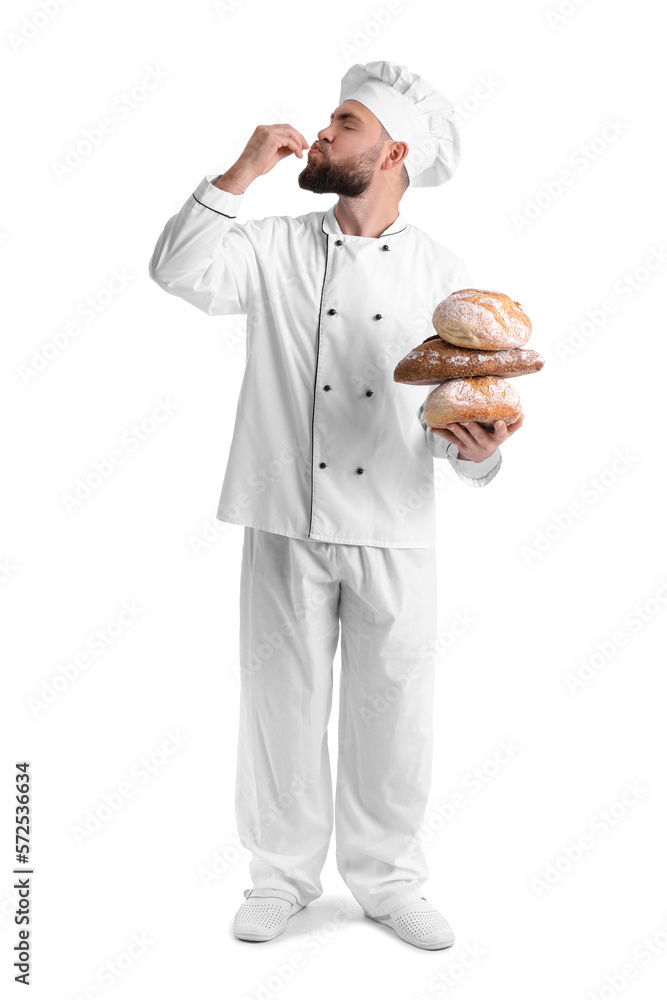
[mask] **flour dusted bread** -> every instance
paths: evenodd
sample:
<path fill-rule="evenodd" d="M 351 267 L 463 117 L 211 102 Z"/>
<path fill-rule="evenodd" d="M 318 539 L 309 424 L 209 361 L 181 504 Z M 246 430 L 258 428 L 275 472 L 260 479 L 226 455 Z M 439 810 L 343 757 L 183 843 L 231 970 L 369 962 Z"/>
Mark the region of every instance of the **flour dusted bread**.
<path fill-rule="evenodd" d="M 516 348 L 500 351 L 485 351 L 477 349 L 458 347 L 448 343 L 436 334 L 413 349 L 398 363 L 394 371 L 394 381 L 407 384 L 430 385 L 450 379 L 489 375 L 510 378 L 539 371 L 543 367 L 544 359 L 535 351 Z"/>
<path fill-rule="evenodd" d="M 487 350 L 507 350 L 525 345 L 532 333 L 532 324 L 520 305 L 503 292 L 475 289 L 462 289 L 452 293 L 436 306 L 432 319 L 433 326 L 438 334 L 444 341 L 457 346 Z"/>
<path fill-rule="evenodd" d="M 510 424 L 522 414 L 519 395 L 509 382 L 495 376 L 480 376 L 478 377 L 449 379 L 436 386 L 428 396 L 424 404 L 423 417 L 429 427 L 442 428 L 452 422 L 476 421 L 492 427 L 495 420 L 503 420 Z"/>

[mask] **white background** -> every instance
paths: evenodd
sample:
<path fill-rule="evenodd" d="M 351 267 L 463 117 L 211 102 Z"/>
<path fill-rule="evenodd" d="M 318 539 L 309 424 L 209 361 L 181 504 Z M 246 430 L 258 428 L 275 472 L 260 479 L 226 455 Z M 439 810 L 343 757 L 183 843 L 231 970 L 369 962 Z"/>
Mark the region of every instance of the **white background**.
<path fill-rule="evenodd" d="M 667 592 L 664 510 L 665 53 L 655 3 L 592 0 L 536 2 L 274 3 L 258 0 L 212 3 L 53 0 L 50 17 L 34 1 L 3 5 L 3 136 L 0 262 L 3 275 L 1 610 L 3 659 L 0 866 L 0 973 L 7 996 L 24 995 L 13 983 L 13 762 L 31 760 L 33 779 L 33 997 L 46 998 L 157 996 L 459 998 L 654 998 L 665 995 L 667 959 L 664 623 Z M 238 580 L 243 529 L 214 519 L 245 357 L 243 317 L 210 318 L 148 280 L 148 261 L 163 226 L 207 173 L 222 172 L 235 161 L 257 124 L 289 121 L 312 143 L 338 104 L 340 78 L 351 63 L 377 59 L 404 63 L 453 98 L 461 116 L 463 159 L 452 181 L 438 188 L 408 190 L 400 205 L 404 216 L 466 260 L 477 286 L 502 290 L 521 302 L 534 323 L 531 345 L 547 359 L 542 373 L 520 380 L 525 426 L 503 447 L 504 467 L 486 489 L 471 489 L 439 462 L 439 653 L 427 898 L 446 915 L 458 936 L 454 948 L 430 954 L 364 917 L 336 871 L 333 845 L 323 875 L 325 893 L 272 942 L 257 946 L 232 937 L 231 921 L 249 885 L 248 852 L 238 847 L 233 810 L 238 699 Z M 295 181 L 305 162 L 289 157 L 247 191 L 238 220 L 327 209 L 336 198 L 302 191 Z M 69 511 L 65 499 L 116 448 L 124 462 Z M 81 162 L 57 174 L 68 152 L 106 117 L 114 126 Z M 128 441 L 162 399 L 174 408 L 133 450 Z M 448 630 L 457 612 L 475 620 L 453 643 Z M 133 793 L 105 815 L 103 805 L 123 784 Z M 89 645 L 98 628 L 108 639 L 101 654 Z M 77 837 L 96 811 L 104 818 L 93 832 Z M 79 310 L 89 296 L 98 308 L 91 322 Z M 118 104 L 133 92 L 134 107 L 121 117 Z M 587 680 L 567 685 L 594 658 Z M 516 749 L 493 762 L 502 741 Z M 88 666 L 62 672 L 85 653 Z"/>

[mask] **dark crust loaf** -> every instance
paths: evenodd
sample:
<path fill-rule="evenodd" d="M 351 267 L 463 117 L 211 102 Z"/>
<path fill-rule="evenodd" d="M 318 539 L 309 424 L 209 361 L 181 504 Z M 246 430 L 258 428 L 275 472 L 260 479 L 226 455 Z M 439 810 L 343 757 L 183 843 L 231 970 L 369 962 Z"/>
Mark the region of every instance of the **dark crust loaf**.
<path fill-rule="evenodd" d="M 504 293 L 482 289 L 461 289 L 452 293 L 436 306 L 432 319 L 433 326 L 442 339 L 457 346 L 493 350 L 504 350 L 524 346 L 532 334 L 531 322 L 520 304 Z"/>
<path fill-rule="evenodd" d="M 503 379 L 491 376 L 481 376 L 468 378 L 450 379 L 437 385 L 428 396 L 424 404 L 423 417 L 429 427 L 443 428 L 449 423 L 475 421 L 488 425 L 497 420 L 503 420 L 510 424 L 521 416 L 522 410 L 519 395 L 510 383 Z"/>
<path fill-rule="evenodd" d="M 539 371 L 544 366 L 544 359 L 535 351 L 519 348 L 497 351 L 486 351 L 479 349 L 459 347 L 448 343 L 435 333 L 413 349 L 396 365 L 393 376 L 395 381 L 406 384 L 433 385 L 449 379 L 492 375 L 506 379 Z"/>

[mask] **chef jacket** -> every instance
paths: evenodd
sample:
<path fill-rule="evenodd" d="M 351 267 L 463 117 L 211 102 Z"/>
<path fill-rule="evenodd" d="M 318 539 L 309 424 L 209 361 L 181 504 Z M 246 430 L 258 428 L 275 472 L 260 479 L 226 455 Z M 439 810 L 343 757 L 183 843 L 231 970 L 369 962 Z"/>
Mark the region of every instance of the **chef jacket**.
<path fill-rule="evenodd" d="M 423 417 L 424 400 L 433 387 L 404 385 L 393 381 L 393 368 L 410 350 L 433 333 L 432 316 L 435 306 L 455 289 L 474 286 L 463 261 L 399 214 L 378 238 L 342 233 L 332 204 L 329 210 L 235 222 L 243 197 L 214 187 L 217 174 L 206 175 L 178 212 L 167 221 L 149 263 L 149 275 L 161 287 L 211 315 L 247 314 L 246 361 L 216 519 L 304 539 L 387 547 L 433 547 L 436 543 L 433 458 L 447 458 L 465 484 L 485 486 L 501 468 L 500 450 L 480 463 L 459 460 L 457 447 L 429 430 Z"/>

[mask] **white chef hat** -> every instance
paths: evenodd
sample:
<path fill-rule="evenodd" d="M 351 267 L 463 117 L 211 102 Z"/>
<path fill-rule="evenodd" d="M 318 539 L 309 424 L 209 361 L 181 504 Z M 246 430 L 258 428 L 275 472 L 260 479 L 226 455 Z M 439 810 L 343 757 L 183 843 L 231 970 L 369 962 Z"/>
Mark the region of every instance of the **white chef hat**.
<path fill-rule="evenodd" d="M 454 104 L 422 77 L 411 72 L 408 68 L 389 61 L 374 61 L 364 65 L 360 63 L 352 65 L 342 77 L 339 103 L 350 99 L 359 101 L 376 116 L 394 141 L 405 141 L 410 149 L 404 161 L 411 186 L 420 187 L 437 186 L 450 179 L 460 159 L 460 135 L 454 119 Z"/>

